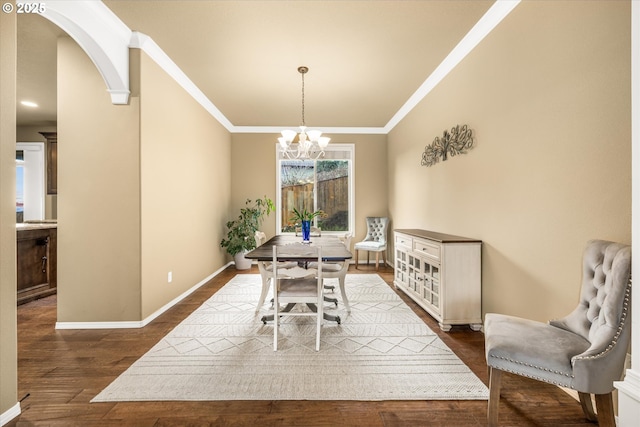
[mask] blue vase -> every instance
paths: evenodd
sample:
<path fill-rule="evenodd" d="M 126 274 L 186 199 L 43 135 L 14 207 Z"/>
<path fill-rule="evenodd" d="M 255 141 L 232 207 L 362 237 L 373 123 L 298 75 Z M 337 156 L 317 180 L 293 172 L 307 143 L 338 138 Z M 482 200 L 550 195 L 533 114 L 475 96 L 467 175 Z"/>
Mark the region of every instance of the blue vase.
<path fill-rule="evenodd" d="M 302 233 L 303 241 L 305 242 L 309 242 L 310 238 L 310 231 L 311 227 L 310 222 L 309 220 L 303 220 L 302 223 Z"/>

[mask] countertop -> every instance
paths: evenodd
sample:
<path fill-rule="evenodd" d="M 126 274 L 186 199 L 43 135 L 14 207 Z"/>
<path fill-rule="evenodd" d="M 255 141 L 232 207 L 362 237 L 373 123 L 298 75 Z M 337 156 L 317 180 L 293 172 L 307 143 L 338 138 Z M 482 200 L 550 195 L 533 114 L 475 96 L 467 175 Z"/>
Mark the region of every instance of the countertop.
<path fill-rule="evenodd" d="M 17 223 L 16 226 L 17 231 L 30 230 L 56 229 L 57 229 L 57 221 L 53 220 L 42 220 L 44 221 Z"/>
<path fill-rule="evenodd" d="M 482 240 L 458 236 L 442 233 L 419 229 L 396 229 L 393 231 L 397 232 L 407 234 L 415 237 L 424 238 L 442 243 L 482 243 Z"/>

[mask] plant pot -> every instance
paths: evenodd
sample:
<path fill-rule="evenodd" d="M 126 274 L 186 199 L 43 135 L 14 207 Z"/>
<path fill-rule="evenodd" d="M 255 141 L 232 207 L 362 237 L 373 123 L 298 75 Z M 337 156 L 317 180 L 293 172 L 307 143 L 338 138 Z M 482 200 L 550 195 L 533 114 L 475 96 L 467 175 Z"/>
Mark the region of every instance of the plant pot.
<path fill-rule="evenodd" d="M 247 270 L 251 268 L 251 260 L 245 258 L 246 251 L 245 251 L 235 254 L 234 256 L 235 268 L 238 270 Z"/>

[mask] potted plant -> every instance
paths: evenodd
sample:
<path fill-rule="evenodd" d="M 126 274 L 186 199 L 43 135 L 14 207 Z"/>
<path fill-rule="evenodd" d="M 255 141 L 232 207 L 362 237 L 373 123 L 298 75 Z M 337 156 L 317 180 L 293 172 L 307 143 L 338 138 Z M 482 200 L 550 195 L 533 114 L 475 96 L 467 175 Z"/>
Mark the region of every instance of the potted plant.
<path fill-rule="evenodd" d="M 246 259 L 244 255 L 251 250 L 256 248 L 255 233 L 259 229 L 264 217 L 275 209 L 273 201 L 265 196 L 264 198 L 255 200 L 247 199 L 245 203 L 246 207 L 240 209 L 240 213 L 237 219 L 226 222 L 226 227 L 228 228 L 227 237 L 222 239 L 220 245 L 227 250 L 228 253 L 234 257 L 236 269 L 241 270 L 249 269 L 251 266 L 251 261 Z"/>
<path fill-rule="evenodd" d="M 325 215 L 323 211 L 319 210 L 311 212 L 306 209 L 300 210 L 294 207 L 293 211 L 293 215 L 291 218 L 292 221 L 299 222 L 301 223 L 302 236 L 304 242 L 308 242 L 310 235 L 310 225 L 312 220 L 317 217 L 324 217 Z"/>

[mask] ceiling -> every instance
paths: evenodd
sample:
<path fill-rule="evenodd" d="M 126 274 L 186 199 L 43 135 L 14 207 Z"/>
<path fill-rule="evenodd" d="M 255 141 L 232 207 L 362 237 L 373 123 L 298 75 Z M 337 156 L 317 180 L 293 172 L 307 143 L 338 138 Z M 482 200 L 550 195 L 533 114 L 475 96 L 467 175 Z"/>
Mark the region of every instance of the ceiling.
<path fill-rule="evenodd" d="M 310 68 L 305 77 L 305 120 L 309 127 L 384 127 L 412 95 L 493 4 L 493 0 L 353 1 L 211 1 L 179 1 L 105 0 L 105 4 L 132 30 L 141 32 L 152 38 L 199 88 L 234 126 L 298 126 L 301 120 L 301 76 L 296 69 L 303 64 Z M 41 16 L 22 14 L 18 16 L 17 125 L 56 125 L 56 39 L 64 33 Z M 27 108 L 18 103 L 26 99 L 39 103 L 40 108 Z"/>

